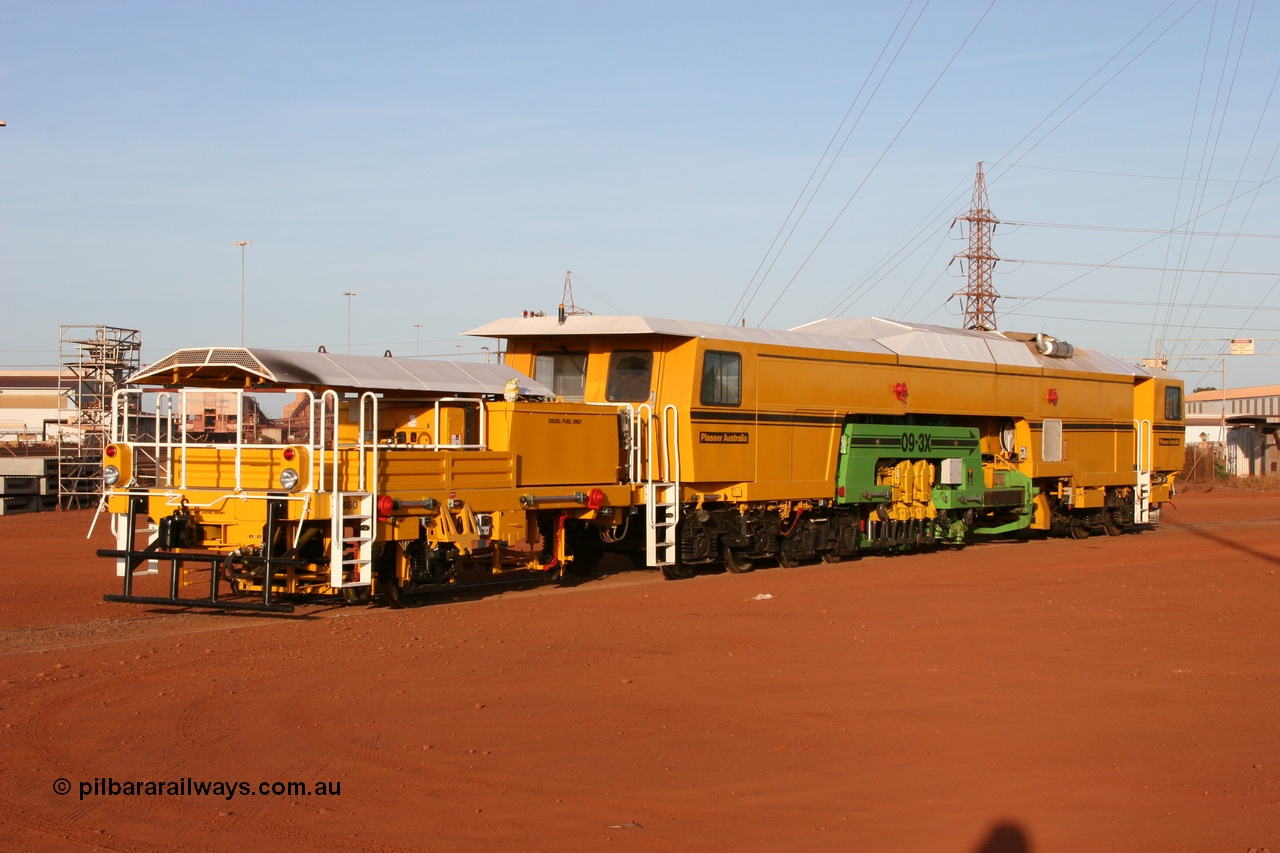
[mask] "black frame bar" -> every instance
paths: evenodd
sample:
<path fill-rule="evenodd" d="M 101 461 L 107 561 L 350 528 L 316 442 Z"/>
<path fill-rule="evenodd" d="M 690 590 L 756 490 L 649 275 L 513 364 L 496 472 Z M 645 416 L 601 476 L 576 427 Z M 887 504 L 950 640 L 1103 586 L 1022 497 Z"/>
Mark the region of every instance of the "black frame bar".
<path fill-rule="evenodd" d="M 263 581 L 263 598 L 261 602 L 241 602 L 220 600 L 218 594 L 219 566 L 227 555 L 218 552 L 162 551 L 152 544 L 141 550 L 132 547 L 136 539 L 138 515 L 147 512 L 147 495 L 130 495 L 127 528 L 128 549 L 101 549 L 96 552 L 99 557 L 122 558 L 127 560 L 123 581 L 123 595 L 103 595 L 103 601 L 211 609 L 285 613 L 295 612 L 293 604 L 272 602 L 272 579 L 277 568 L 309 565 L 309 560 L 273 557 L 271 546 L 280 506 L 278 501 L 268 501 L 264 557 L 245 557 L 245 563 L 262 564 L 265 569 Z M 144 563 L 152 560 L 168 560 L 171 570 L 169 597 L 133 595 L 132 588 L 134 571 Z M 185 563 L 208 563 L 210 572 L 210 589 L 208 598 L 185 598 L 180 596 L 180 573 Z"/>

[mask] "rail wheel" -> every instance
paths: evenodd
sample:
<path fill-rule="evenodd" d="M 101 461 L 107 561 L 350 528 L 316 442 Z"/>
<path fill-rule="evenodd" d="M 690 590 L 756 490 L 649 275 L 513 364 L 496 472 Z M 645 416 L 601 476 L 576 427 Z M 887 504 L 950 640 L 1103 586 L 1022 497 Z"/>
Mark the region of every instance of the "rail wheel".
<path fill-rule="evenodd" d="M 220 575 L 227 583 L 232 594 L 242 594 L 248 592 L 248 583 L 236 576 L 238 572 L 244 572 L 243 561 L 233 555 L 228 555 L 219 566 Z"/>
<path fill-rule="evenodd" d="M 665 578 L 672 580 L 685 579 L 693 576 L 693 568 L 677 559 L 675 563 L 662 567 L 662 572 Z"/>
<path fill-rule="evenodd" d="M 754 570 L 754 562 L 746 556 L 745 550 L 726 547 L 724 549 L 724 564 L 726 569 L 733 573 L 746 573 Z"/>
<path fill-rule="evenodd" d="M 820 558 L 824 563 L 831 564 L 843 562 L 845 558 L 840 554 L 833 550 L 820 553 Z"/>
<path fill-rule="evenodd" d="M 1072 518 L 1069 524 L 1069 535 L 1074 539 L 1081 540 L 1089 538 L 1090 534 L 1089 530 L 1080 519 Z"/>
<path fill-rule="evenodd" d="M 369 585 L 356 587 L 346 587 L 342 588 L 342 597 L 347 604 L 356 605 L 361 605 L 368 604 L 371 599 L 371 589 Z"/>
<path fill-rule="evenodd" d="M 388 606 L 394 609 L 403 609 L 417 607 L 425 603 L 429 596 L 421 593 L 409 593 L 405 591 L 397 574 L 395 563 L 388 555 L 395 553 L 390 549 L 384 549 L 375 560 L 376 574 L 379 590 L 385 599 Z M 344 595 L 348 589 L 344 588 Z"/>
<path fill-rule="evenodd" d="M 1103 514 L 1103 522 L 1102 527 L 1107 536 L 1118 536 L 1123 533 L 1123 529 L 1116 519 L 1113 513 L 1108 512 Z"/>
<path fill-rule="evenodd" d="M 783 539 L 779 544 L 777 558 L 779 566 L 786 568 L 795 568 L 803 564 L 803 559 L 797 551 L 793 540 Z"/>
<path fill-rule="evenodd" d="M 389 606 L 394 609 L 404 609 L 418 607 L 426 603 L 428 595 L 417 593 L 412 594 L 404 591 L 397 580 L 393 577 L 381 582 L 380 588 Z"/>
<path fill-rule="evenodd" d="M 668 550 L 671 555 L 671 564 L 662 566 L 661 570 L 665 578 L 669 580 L 685 579 L 693 576 L 694 568 L 685 562 L 681 554 L 687 522 L 683 518 L 676 522 L 675 528 L 671 528 L 673 535 L 673 544 Z"/>

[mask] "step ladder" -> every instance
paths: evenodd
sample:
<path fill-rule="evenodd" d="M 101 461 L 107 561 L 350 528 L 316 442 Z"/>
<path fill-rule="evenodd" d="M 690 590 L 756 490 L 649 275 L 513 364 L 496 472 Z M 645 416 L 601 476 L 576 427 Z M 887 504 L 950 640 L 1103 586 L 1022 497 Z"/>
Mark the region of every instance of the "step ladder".
<path fill-rule="evenodd" d="M 333 492 L 331 500 L 331 524 L 330 587 L 335 588 L 364 586 L 371 584 L 375 519 L 374 512 L 375 506 L 374 495 L 367 492 Z"/>
<path fill-rule="evenodd" d="M 1150 496 L 1152 480 L 1151 463 L 1153 431 L 1151 420 L 1135 420 L 1136 442 L 1136 455 L 1135 466 L 1136 478 L 1133 522 L 1137 524 L 1147 524 L 1151 523 Z"/>
<path fill-rule="evenodd" d="M 646 513 L 646 551 L 647 565 L 653 569 L 674 565 L 677 557 L 675 550 L 678 546 L 675 534 L 678 509 L 679 488 L 677 483 L 650 481 L 645 485 Z"/>

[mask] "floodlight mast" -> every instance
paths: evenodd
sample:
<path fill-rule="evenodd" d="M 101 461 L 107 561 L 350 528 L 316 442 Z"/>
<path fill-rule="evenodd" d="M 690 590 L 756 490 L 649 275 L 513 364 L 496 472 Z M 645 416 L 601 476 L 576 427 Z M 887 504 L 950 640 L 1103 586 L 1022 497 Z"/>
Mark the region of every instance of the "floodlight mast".
<path fill-rule="evenodd" d="M 241 292 L 241 303 L 240 344 L 242 348 L 245 346 L 245 247 L 252 244 L 252 241 L 244 240 L 239 241 L 235 241 L 234 245 L 241 247 L 242 261 Z"/>

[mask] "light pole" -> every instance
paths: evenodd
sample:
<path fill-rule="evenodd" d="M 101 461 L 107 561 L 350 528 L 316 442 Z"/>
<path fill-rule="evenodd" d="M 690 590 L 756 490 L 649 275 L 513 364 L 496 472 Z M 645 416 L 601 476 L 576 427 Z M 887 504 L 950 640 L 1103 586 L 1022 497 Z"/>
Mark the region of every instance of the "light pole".
<path fill-rule="evenodd" d="M 343 295 L 348 298 L 348 347 L 347 345 L 348 354 L 351 354 L 351 315 L 352 297 L 354 297 L 358 294 L 352 290 L 347 292 L 343 292 Z"/>
<path fill-rule="evenodd" d="M 420 329 L 422 328 L 422 324 L 416 324 L 416 323 L 411 326 L 415 329 L 415 357 L 420 356 Z"/>
<path fill-rule="evenodd" d="M 244 240 L 233 243 L 241 248 L 242 258 L 241 315 L 240 344 L 242 348 L 245 346 L 245 247 L 252 244 L 252 241 Z"/>

